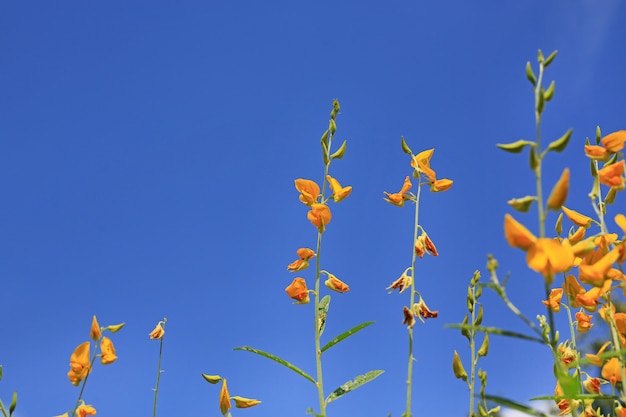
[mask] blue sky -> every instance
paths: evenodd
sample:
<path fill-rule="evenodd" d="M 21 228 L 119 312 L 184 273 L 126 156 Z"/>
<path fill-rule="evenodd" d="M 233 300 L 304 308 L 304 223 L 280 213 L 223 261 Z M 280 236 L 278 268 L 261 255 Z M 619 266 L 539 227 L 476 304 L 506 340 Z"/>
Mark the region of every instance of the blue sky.
<path fill-rule="evenodd" d="M 443 325 L 463 320 L 467 284 L 475 269 L 484 270 L 487 252 L 499 258 L 502 275 L 511 270 L 510 294 L 531 318 L 542 312 L 542 279 L 525 268 L 523 254 L 506 246 L 501 227 L 509 199 L 534 193 L 526 156 L 503 154 L 494 144 L 534 137 L 533 97 L 523 69 L 527 59 L 535 63 L 537 50 L 560 52 L 545 77 L 556 80 L 556 95 L 545 111 L 543 135 L 547 142 L 574 128 L 569 149 L 546 159 L 547 190 L 568 165 L 577 188 L 567 204 L 590 215 L 588 164 L 581 152 L 586 136 L 592 137 L 598 124 L 606 133 L 625 128 L 626 100 L 626 27 L 619 21 L 626 8 L 620 1 L 351 2 L 245 1 L 117 2 L 27 1 L 0 4 L 0 272 L 2 279 L 0 363 L 5 367 L 0 396 L 6 404 L 13 389 L 19 392 L 17 417 L 59 415 L 72 406 L 79 391 L 66 380 L 70 352 L 87 338 L 93 313 L 103 325 L 125 321 L 127 326 L 113 337 L 120 360 L 92 372 L 84 397 L 102 416 L 150 415 L 159 345 L 146 336 L 158 321 L 167 316 L 159 415 L 218 415 L 218 388 L 202 381 L 201 372 L 227 376 L 231 394 L 260 398 L 264 404 L 251 410 L 235 410 L 234 416 L 298 416 L 317 403 L 313 385 L 271 361 L 231 348 L 247 344 L 277 354 L 313 374 L 312 306 L 293 306 L 283 290 L 295 277 L 285 270 L 300 246 L 314 247 L 316 235 L 292 182 L 296 178 L 322 179 L 320 141 L 334 97 L 341 101 L 336 139 L 349 141 L 346 156 L 332 166 L 334 176 L 354 189 L 351 197 L 333 208 L 333 220 L 324 236 L 322 266 L 350 284 L 351 293 L 333 296 L 325 336 L 329 338 L 365 320 L 377 323 L 329 351 L 325 358 L 327 391 L 370 369 L 385 369 L 384 376 L 329 406 L 329 415 L 400 416 L 404 405 L 406 369 L 406 329 L 401 324 L 405 297 L 384 290 L 410 264 L 412 208 L 399 209 L 383 202 L 383 191 L 396 192 L 411 168 L 398 143 L 402 134 L 415 152 L 435 147 L 432 165 L 440 175 L 456 181 L 450 192 L 424 195 L 420 219 L 439 249 L 439 258 L 426 258 L 418 263 L 418 288 L 440 317 L 416 329 L 414 412 L 420 414 L 464 415 L 467 402 L 466 386 L 451 376 L 452 350 L 467 353 L 464 337 Z M 489 373 L 489 392 L 524 400 L 553 390 L 547 349 L 494 337 L 483 366 Z M 485 294 L 485 324 L 524 330 L 491 294 Z M 535 213 L 516 216 L 535 230 Z"/>

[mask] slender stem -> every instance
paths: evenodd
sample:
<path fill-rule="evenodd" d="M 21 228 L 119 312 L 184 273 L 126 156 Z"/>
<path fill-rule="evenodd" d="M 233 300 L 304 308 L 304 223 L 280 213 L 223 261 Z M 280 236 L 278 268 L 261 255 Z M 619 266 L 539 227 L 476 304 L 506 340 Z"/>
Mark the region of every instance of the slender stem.
<path fill-rule="evenodd" d="M 158 361 L 158 372 L 156 381 L 154 398 L 153 407 L 153 417 L 156 417 L 157 409 L 157 402 L 159 386 L 160 378 L 161 372 L 162 374 L 161 367 L 162 356 L 163 346 L 163 337 L 161 337 L 160 340 L 159 356 Z"/>
<path fill-rule="evenodd" d="M 416 253 L 414 246 L 418 236 L 419 222 L 419 204 L 421 192 L 421 181 L 418 185 L 415 201 L 415 209 L 414 232 L 412 244 L 411 246 L 412 250 L 411 273 L 412 277 L 411 281 L 412 283 L 411 287 L 409 309 L 412 309 L 413 305 L 415 302 L 415 275 Z M 406 417 L 411 417 L 411 406 L 412 384 L 412 379 L 413 363 L 414 359 L 413 354 L 413 329 L 409 327 L 408 332 L 409 343 L 408 362 L 407 390 L 406 409 L 404 415 Z"/>
<path fill-rule="evenodd" d="M 73 411 L 72 412 L 73 416 L 76 416 L 76 411 L 78 408 L 80 404 L 82 397 L 88 378 L 90 374 L 93 369 L 94 362 L 97 357 L 97 351 L 99 346 L 102 339 L 102 335 L 101 337 L 96 343 L 94 353 L 91 360 L 89 371 L 83 380 L 77 401 Z"/>
<path fill-rule="evenodd" d="M 9 415 L 6 410 L 4 405 L 0 399 L 0 409 L 5 417 L 9 417 Z"/>
<path fill-rule="evenodd" d="M 316 261 L 316 271 L 315 292 L 314 294 L 315 298 L 314 315 L 315 337 L 315 351 L 317 374 L 317 380 L 316 384 L 318 389 L 318 397 L 321 417 L 326 415 L 322 372 L 321 349 L 320 332 L 321 328 L 320 323 L 319 309 L 320 293 L 320 257 L 322 233 L 318 232 L 316 254 L 317 252 Z"/>
<path fill-rule="evenodd" d="M 470 332 L 470 336 L 471 372 L 469 386 L 470 393 L 469 398 L 469 416 L 472 417 L 474 416 L 475 378 L 475 371 L 477 363 L 475 343 L 476 330 L 472 329 Z M 477 305 L 475 303 L 472 309 L 471 314 L 471 322 L 473 326 L 476 322 L 475 314 Z M 476 300 L 476 296 L 475 285 L 472 288 L 473 299 Z"/>

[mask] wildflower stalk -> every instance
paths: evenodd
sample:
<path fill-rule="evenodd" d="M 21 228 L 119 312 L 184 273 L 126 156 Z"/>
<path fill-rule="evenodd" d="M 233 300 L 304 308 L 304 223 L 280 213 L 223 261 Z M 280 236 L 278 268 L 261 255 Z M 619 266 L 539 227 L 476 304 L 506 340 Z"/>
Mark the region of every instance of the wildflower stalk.
<path fill-rule="evenodd" d="M 163 372 L 161 368 L 162 357 L 163 345 L 163 335 L 159 339 L 160 345 L 159 349 L 158 368 L 157 377 L 154 391 L 153 412 L 153 417 L 156 417 L 157 413 L 157 402 L 159 387 L 161 373 Z M 158 324 L 163 328 L 167 320 L 165 317 L 164 320 Z"/>
<path fill-rule="evenodd" d="M 320 300 L 320 278 L 321 274 L 320 261 L 320 257 L 322 234 L 318 230 L 316 253 L 317 253 L 316 260 L 315 290 L 314 297 L 315 301 L 314 310 L 314 317 L 315 337 L 316 367 L 317 373 L 316 384 L 318 391 L 318 397 L 321 417 L 326 415 L 325 407 L 326 407 L 323 385 L 322 363 L 321 356 L 321 333 L 319 304 Z M 328 165 L 326 165 L 325 174 L 328 172 Z"/>
<path fill-rule="evenodd" d="M 98 355 L 97 352 L 101 342 L 103 336 L 100 336 L 99 340 L 96 342 L 94 352 L 90 364 L 90 370 L 85 377 L 82 382 L 81 387 L 77 401 L 72 413 L 73 416 L 76 416 L 76 411 L 80 405 L 86 384 L 96 359 Z"/>
<path fill-rule="evenodd" d="M 408 365 L 406 409 L 404 415 L 407 417 L 411 417 L 412 376 L 414 356 L 413 355 L 413 328 L 409 326 L 408 333 L 409 344 L 408 361 Z M 422 184 L 421 179 L 417 187 L 417 192 L 414 203 L 415 203 L 415 208 L 414 229 L 413 242 L 417 241 L 419 226 L 419 207 Z M 411 309 L 415 302 L 415 267 L 417 255 L 413 245 L 412 246 L 411 275 L 413 279 L 411 280 L 410 307 Z"/>

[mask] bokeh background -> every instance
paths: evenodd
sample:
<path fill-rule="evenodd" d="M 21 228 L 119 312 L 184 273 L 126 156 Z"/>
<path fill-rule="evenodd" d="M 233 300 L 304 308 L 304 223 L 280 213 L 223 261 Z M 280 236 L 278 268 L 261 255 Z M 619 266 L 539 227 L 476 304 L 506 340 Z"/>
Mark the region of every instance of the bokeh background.
<path fill-rule="evenodd" d="M 467 339 L 443 325 L 463 320 L 467 285 L 475 269 L 484 272 L 488 252 L 499 260 L 501 277 L 510 272 L 509 295 L 530 318 L 543 313 L 543 279 L 525 267 L 523 252 L 507 247 L 501 228 L 509 199 L 535 193 L 527 155 L 511 155 L 498 150 L 494 144 L 535 137 L 532 89 L 523 72 L 527 60 L 536 65 L 537 50 L 560 52 L 546 73 L 546 84 L 556 79 L 556 94 L 544 112 L 544 144 L 574 128 L 569 148 L 545 159 L 545 189 L 547 194 L 565 166 L 570 166 L 572 189 L 567 206 L 592 215 L 587 193 L 592 185 L 582 147 L 599 124 L 605 133 L 625 128 L 626 6 L 622 1 L 486 1 L 482 2 L 370 1 L 273 1 L 88 2 L 70 1 L 0 3 L 0 362 L 4 368 L 0 396 L 7 405 L 14 389 L 20 393 L 16 417 L 37 417 L 61 414 L 73 406 L 79 391 L 66 378 L 71 350 L 87 339 L 93 313 L 103 325 L 126 322 L 126 328 L 112 336 L 119 358 L 115 364 L 95 367 L 83 398 L 103 416 L 151 415 L 159 343 L 148 340 L 148 332 L 165 316 L 167 320 L 158 415 L 218 416 L 219 387 L 204 382 L 201 372 L 228 377 L 231 394 L 262 399 L 260 407 L 232 412 L 236 416 L 303 416 L 307 407 L 317 408 L 315 387 L 294 373 L 266 359 L 231 349 L 246 344 L 277 354 L 314 375 L 312 306 L 294 306 L 283 290 L 295 276 L 285 270 L 298 247 L 315 245 L 316 234 L 294 187 L 294 178 L 323 179 L 319 139 L 327 124 L 333 98 L 341 102 L 336 142 L 349 141 L 346 156 L 332 165 L 331 174 L 354 189 L 349 199 L 331 207 L 334 216 L 324 235 L 322 266 L 352 286 L 350 293 L 333 295 L 324 340 L 366 320 L 377 323 L 328 351 L 324 359 L 327 392 L 369 369 L 385 369 L 383 376 L 330 405 L 328 415 L 399 416 L 404 409 L 407 351 L 406 329 L 401 323 L 407 295 L 388 295 L 384 289 L 410 265 L 413 207 L 400 209 L 383 202 L 383 191 L 397 192 L 410 169 L 408 157 L 399 149 L 402 134 L 414 152 L 435 147 L 432 165 L 439 175 L 456 181 L 450 192 L 423 195 L 420 219 L 441 253 L 418 262 L 417 287 L 440 318 L 416 325 L 414 411 L 416 415 L 466 415 L 467 387 L 452 376 L 452 353 L 456 348 L 467 362 Z M 492 336 L 490 354 L 480 364 L 489 374 L 488 392 L 522 401 L 554 391 L 549 351 L 539 345 Z M 486 290 L 484 324 L 519 331 L 527 330 Z M 536 232 L 536 211 L 515 216 Z M 625 210 L 620 197 L 609 213 Z M 312 284 L 312 270 L 300 274 Z"/>

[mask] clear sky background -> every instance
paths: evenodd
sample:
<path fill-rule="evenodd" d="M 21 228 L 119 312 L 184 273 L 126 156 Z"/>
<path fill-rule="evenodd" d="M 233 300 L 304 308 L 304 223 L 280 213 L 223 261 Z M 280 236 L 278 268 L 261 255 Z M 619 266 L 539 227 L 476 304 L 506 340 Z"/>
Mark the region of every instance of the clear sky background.
<path fill-rule="evenodd" d="M 406 295 L 388 295 L 384 289 L 410 265 L 413 207 L 400 209 L 383 202 L 383 191 L 396 192 L 410 171 L 408 157 L 399 149 L 402 134 L 415 152 L 435 147 L 432 165 L 439 175 L 455 180 L 450 192 L 423 195 L 420 219 L 439 249 L 439 258 L 427 257 L 417 265 L 418 288 L 440 318 L 416 326 L 414 414 L 464 416 L 468 403 L 466 386 L 452 376 L 452 351 L 467 355 L 466 338 L 443 325 L 463 320 L 467 285 L 475 269 L 485 272 L 486 254 L 493 253 L 500 262 L 500 275 L 512 270 L 509 293 L 530 318 L 542 312 L 543 279 L 526 268 L 523 253 L 507 246 L 501 229 L 508 200 L 535 192 L 526 156 L 504 154 L 494 144 L 534 138 L 533 95 L 523 70 L 527 60 L 536 63 L 537 49 L 560 52 L 545 76 L 556 81 L 556 95 L 544 114 L 545 142 L 575 129 L 567 151 L 546 158 L 545 187 L 548 191 L 566 165 L 572 169 L 570 207 L 591 215 L 587 194 L 591 184 L 581 147 L 599 124 L 605 133 L 626 128 L 626 4 L 619 1 L 394 1 L 307 1 L 191 1 L 169 2 L 19 1 L 0 4 L 0 329 L 1 397 L 6 405 L 13 390 L 20 392 L 16 417 L 42 417 L 61 414 L 73 406 L 79 391 L 66 378 L 71 351 L 87 338 L 93 313 L 103 325 L 127 322 L 125 329 L 112 336 L 119 358 L 115 364 L 95 367 L 83 398 L 103 416 L 151 416 L 159 344 L 147 338 L 155 323 L 167 316 L 159 416 L 218 416 L 218 388 L 200 378 L 202 372 L 227 376 L 231 394 L 260 398 L 264 404 L 250 410 L 234 410 L 233 416 L 304 416 L 306 407 L 318 408 L 314 386 L 278 364 L 232 347 L 250 345 L 279 355 L 314 375 L 312 306 L 294 306 L 283 290 L 295 276 L 285 270 L 299 246 L 315 247 L 316 233 L 292 183 L 295 178 L 323 179 L 319 137 L 326 128 L 333 98 L 341 102 L 336 141 L 348 140 L 347 155 L 332 165 L 332 174 L 354 190 L 348 199 L 332 207 L 334 218 L 324 234 L 322 265 L 352 286 L 350 293 L 333 295 L 324 340 L 366 320 L 377 323 L 328 351 L 324 358 L 326 391 L 370 369 L 385 369 L 380 378 L 328 406 L 329 416 L 399 416 L 404 409 L 407 347 L 406 328 L 401 324 Z M 481 364 L 489 373 L 489 393 L 523 399 L 552 393 L 551 364 L 547 348 L 492 336 L 490 354 Z M 491 293 L 485 292 L 485 324 L 525 331 Z M 516 217 L 536 232 L 536 211 Z M 623 198 L 609 212 L 624 211 Z M 299 274 L 312 283 L 312 270 Z"/>

